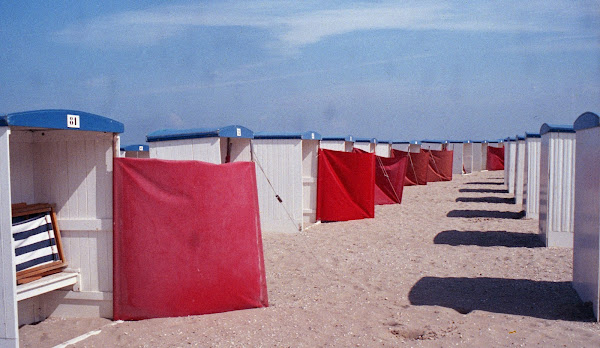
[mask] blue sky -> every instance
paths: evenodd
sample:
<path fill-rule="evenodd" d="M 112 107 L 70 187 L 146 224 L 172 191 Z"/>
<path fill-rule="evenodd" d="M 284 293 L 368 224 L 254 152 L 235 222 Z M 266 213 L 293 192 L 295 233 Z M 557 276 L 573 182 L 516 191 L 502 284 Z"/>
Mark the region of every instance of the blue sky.
<path fill-rule="evenodd" d="M 350 134 L 361 137 L 398 140 L 431 138 L 444 139 L 494 139 L 538 130 L 543 122 L 569 124 L 584 111 L 600 112 L 600 3 L 596 1 L 420 1 L 175 1 L 164 3 L 153 1 L 105 1 L 101 2 L 69 1 L 34 2 L 4 1 L 0 3 L 0 113 L 50 108 L 77 109 L 113 118 L 126 124 L 122 144 L 144 142 L 146 133 L 163 128 L 191 128 L 241 124 L 255 131 L 296 131 L 315 130 L 326 135 Z"/>

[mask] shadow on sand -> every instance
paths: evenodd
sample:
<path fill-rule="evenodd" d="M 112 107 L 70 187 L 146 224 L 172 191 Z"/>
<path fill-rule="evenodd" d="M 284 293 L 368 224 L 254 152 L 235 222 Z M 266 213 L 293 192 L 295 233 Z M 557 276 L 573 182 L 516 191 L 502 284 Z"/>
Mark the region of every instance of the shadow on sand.
<path fill-rule="evenodd" d="M 465 184 L 472 185 L 502 185 L 505 183 L 501 182 L 469 182 Z"/>
<path fill-rule="evenodd" d="M 504 189 L 478 189 L 462 188 L 464 189 L 459 189 L 459 192 L 464 193 L 508 193 L 508 190 Z"/>
<path fill-rule="evenodd" d="M 537 281 L 521 279 L 487 278 L 459 278 L 423 277 L 412 287 L 409 293 L 409 299 L 412 305 L 421 306 L 439 306 L 451 308 L 463 314 L 476 310 L 533 317 L 542 319 L 576 321 L 594 321 L 591 305 L 582 303 L 575 291 L 571 286 L 570 282 L 559 282 Z"/>
<path fill-rule="evenodd" d="M 524 211 L 519 212 L 501 211 L 475 210 L 452 210 L 447 213 L 447 217 L 466 218 L 488 218 L 511 219 L 520 219 L 524 217 Z"/>
<path fill-rule="evenodd" d="M 508 204 L 514 204 L 515 202 L 514 198 L 508 198 L 498 197 L 488 196 L 486 197 L 460 197 L 456 198 L 455 202 L 462 202 L 483 203 L 487 203 Z"/>
<path fill-rule="evenodd" d="M 537 233 L 519 233 L 503 231 L 466 231 L 448 230 L 438 233 L 434 238 L 434 244 L 444 244 L 453 246 L 466 245 L 472 245 L 486 247 L 502 246 L 505 247 L 518 247 L 531 248 L 544 247 L 544 244 Z"/>

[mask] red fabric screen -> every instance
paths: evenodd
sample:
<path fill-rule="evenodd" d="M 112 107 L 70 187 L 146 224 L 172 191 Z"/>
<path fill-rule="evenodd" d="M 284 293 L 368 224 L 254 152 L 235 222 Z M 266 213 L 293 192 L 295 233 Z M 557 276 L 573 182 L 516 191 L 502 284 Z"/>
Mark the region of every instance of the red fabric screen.
<path fill-rule="evenodd" d="M 407 158 L 407 169 L 404 186 L 421 185 L 427 185 L 427 177 L 429 161 L 429 155 L 422 151 L 418 153 L 408 152 L 393 149 L 392 152 L 394 157 Z"/>
<path fill-rule="evenodd" d="M 117 158 L 114 162 L 114 186 L 113 299 L 114 319 L 131 320 L 204 314 L 268 306 L 268 302 L 259 215 L 257 191 L 254 163 L 245 162 L 217 165 L 196 161 L 166 161 L 162 160 Z"/>
<path fill-rule="evenodd" d="M 375 173 L 374 202 L 377 205 L 401 203 L 407 167 L 408 158 L 394 157 L 390 158 L 378 156 L 376 154 Z M 356 148 L 352 152 L 359 153 L 368 153 Z"/>
<path fill-rule="evenodd" d="M 498 147 L 487 146 L 488 151 L 487 154 L 487 170 L 504 170 L 504 148 L 502 147 L 496 148 Z"/>
<path fill-rule="evenodd" d="M 368 153 L 353 153 L 319 149 L 317 189 L 317 220 L 326 221 L 343 221 L 374 217 L 375 155 Z"/>
<path fill-rule="evenodd" d="M 427 178 L 428 182 L 443 181 L 452 181 L 452 173 L 453 151 L 444 150 L 440 151 L 432 150 L 422 150 L 429 155 L 429 166 Z"/>

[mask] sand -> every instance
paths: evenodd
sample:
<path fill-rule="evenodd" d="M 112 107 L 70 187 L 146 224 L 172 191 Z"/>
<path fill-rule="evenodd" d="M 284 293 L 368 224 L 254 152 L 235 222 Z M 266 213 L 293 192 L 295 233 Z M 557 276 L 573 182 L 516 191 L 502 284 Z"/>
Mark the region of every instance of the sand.
<path fill-rule="evenodd" d="M 405 188 L 402 205 L 376 206 L 376 219 L 320 224 L 298 234 L 263 233 L 264 247 L 270 307 L 209 315 L 115 323 L 104 319 L 70 319 L 50 318 L 36 325 L 25 326 L 20 329 L 22 347 L 50 347 L 91 330 L 102 331 L 78 343 L 72 347 L 105 347 L 109 346 L 154 347 L 204 346 L 225 347 L 408 346 L 446 347 L 454 345 L 480 347 L 520 345 L 531 346 L 600 347 L 600 325 L 594 321 L 590 307 L 582 304 L 570 284 L 572 277 L 572 249 L 544 248 L 537 237 L 537 220 L 525 219 L 504 189 L 501 172 L 483 172 L 465 176 L 455 176 L 453 181 Z"/>

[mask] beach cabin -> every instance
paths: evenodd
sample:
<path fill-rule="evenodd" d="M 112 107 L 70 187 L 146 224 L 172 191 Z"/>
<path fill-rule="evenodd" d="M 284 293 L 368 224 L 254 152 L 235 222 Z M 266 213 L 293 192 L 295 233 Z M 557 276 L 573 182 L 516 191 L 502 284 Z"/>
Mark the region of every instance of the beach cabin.
<path fill-rule="evenodd" d="M 388 140 L 377 140 L 375 147 L 375 153 L 377 156 L 384 157 L 391 157 L 391 148 L 392 142 Z"/>
<path fill-rule="evenodd" d="M 600 142 L 600 117 L 592 112 L 586 112 L 578 117 L 574 123 L 574 129 L 576 133 L 576 143 L 575 198 L 573 257 L 573 286 L 583 302 L 591 302 L 596 320 L 600 320 L 600 192 Z"/>
<path fill-rule="evenodd" d="M 481 171 L 483 171 L 487 170 L 487 155 L 488 141 L 483 141 L 481 144 Z"/>
<path fill-rule="evenodd" d="M 452 174 L 463 174 L 463 141 L 448 141 L 448 149 L 453 151 L 453 165 Z"/>
<path fill-rule="evenodd" d="M 498 159 L 498 157 L 494 154 L 498 151 L 490 150 L 490 148 L 499 149 L 503 149 L 499 151 L 501 151 L 502 157 L 502 164 L 504 161 L 504 144 L 502 140 L 496 141 L 487 141 L 486 162 L 486 170 L 497 170 L 504 169 L 504 167 L 500 168 L 501 164 Z"/>
<path fill-rule="evenodd" d="M 253 132 L 247 128 L 235 125 L 218 128 L 208 128 L 186 129 L 181 130 L 169 129 L 161 130 L 153 132 L 147 135 L 147 141 L 149 145 L 150 158 L 173 160 L 197 160 L 217 164 L 227 163 L 241 161 L 252 161 L 252 157 L 251 140 L 253 136 Z"/>
<path fill-rule="evenodd" d="M 324 136 L 320 141 L 319 145 L 321 149 L 336 150 L 334 151 L 352 152 L 354 145 L 354 138 L 351 136 Z"/>
<path fill-rule="evenodd" d="M 421 143 L 421 148 L 426 150 L 430 150 L 441 151 L 446 150 L 447 142 L 448 141 L 432 140 L 422 140 Z"/>
<path fill-rule="evenodd" d="M 316 222 L 317 185 L 318 152 L 321 136 L 318 132 L 290 133 L 256 132 L 252 141 L 256 165 L 256 172 L 261 224 L 262 230 L 266 231 L 289 232 L 297 232 Z"/>
<path fill-rule="evenodd" d="M 108 118 L 76 110 L 41 110 L 9 114 L 0 117 L 0 284 L 0 347 L 16 347 L 18 343 L 18 326 L 40 321 L 50 316 L 67 317 L 99 317 L 112 318 L 112 230 L 113 226 L 112 185 L 113 158 L 119 154 L 119 134 L 124 131 L 123 124 Z M 27 264 L 39 261 L 32 250 L 31 260 L 21 259 L 26 254 L 18 253 L 14 248 L 22 242 L 21 236 L 12 235 L 15 230 L 12 209 L 45 202 L 53 205 L 56 218 L 51 229 L 60 231 L 62 250 L 58 250 L 59 257 L 63 255 L 67 268 L 57 273 L 41 277 L 30 277 L 27 283 L 16 285 L 17 268 L 21 269 Z M 47 240 L 52 244 L 58 234 L 49 231 Z M 52 262 L 57 254 L 50 253 L 43 256 Z"/>
<path fill-rule="evenodd" d="M 515 183 L 516 165 L 516 156 L 517 142 L 516 138 L 506 138 L 505 141 L 504 175 L 505 184 L 509 193 L 514 194 Z"/>
<path fill-rule="evenodd" d="M 524 201 L 523 204 L 526 215 L 527 218 L 536 219 L 539 217 L 539 196 L 540 174 L 541 139 L 540 133 L 525 133 L 525 168 L 523 196 Z"/>
<path fill-rule="evenodd" d="M 473 141 L 471 142 L 472 146 L 472 171 L 475 172 L 479 172 L 483 170 L 484 169 L 482 160 L 483 158 L 483 142 L 481 141 Z"/>
<path fill-rule="evenodd" d="M 463 143 L 463 169 L 465 174 L 469 174 L 473 172 L 473 144 L 470 140 Z"/>
<path fill-rule="evenodd" d="M 121 148 L 121 157 L 130 158 L 150 158 L 149 147 L 147 144 L 137 144 L 135 145 L 130 145 L 122 147 Z"/>
<path fill-rule="evenodd" d="M 539 230 L 540 236 L 547 246 L 573 247 L 573 217 L 574 211 L 573 207 L 574 195 L 576 134 L 572 126 L 556 125 L 551 125 L 544 123 L 540 129 L 541 141 L 539 219 Z"/>
<path fill-rule="evenodd" d="M 377 140 L 374 138 L 355 138 L 354 144 L 354 148 L 362 150 L 366 152 L 373 153 L 375 153 L 376 143 L 377 145 Z"/>
<path fill-rule="evenodd" d="M 392 149 L 401 151 L 405 152 L 420 153 L 421 149 L 421 143 L 418 141 L 392 141 Z"/>
<path fill-rule="evenodd" d="M 525 163 L 525 153 L 526 149 L 525 138 L 524 136 L 516 136 L 516 146 L 515 169 L 515 186 L 514 191 L 515 199 L 515 203 L 518 207 L 523 205 L 524 189 Z"/>

